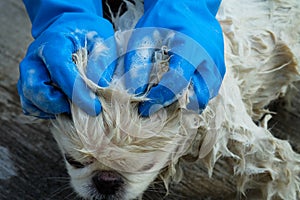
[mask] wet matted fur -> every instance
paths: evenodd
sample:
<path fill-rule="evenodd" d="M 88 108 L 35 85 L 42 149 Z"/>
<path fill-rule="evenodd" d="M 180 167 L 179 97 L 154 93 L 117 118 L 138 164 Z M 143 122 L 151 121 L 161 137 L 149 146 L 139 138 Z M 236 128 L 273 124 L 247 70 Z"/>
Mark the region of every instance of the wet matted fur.
<path fill-rule="evenodd" d="M 63 153 L 67 153 L 80 162 L 87 163 L 87 167 L 83 169 L 73 169 L 67 164 L 73 186 L 78 193 L 86 198 L 90 197 L 85 186 L 89 185 L 91 173 L 95 170 L 116 170 L 126 179 L 126 193 L 119 199 L 130 199 L 141 195 L 151 182 L 157 177 L 163 178 L 166 188 L 171 181 L 180 181 L 182 175 L 178 161 L 184 162 L 189 158 L 206 166 L 210 176 L 220 158 L 226 157 L 228 163 L 232 169 L 237 191 L 243 193 L 248 189 L 256 188 L 261 190 L 264 199 L 299 199 L 299 191 L 300 155 L 293 151 L 289 143 L 274 137 L 268 129 L 267 124 L 272 114 L 266 109 L 268 104 L 279 97 L 285 95 L 287 88 L 295 81 L 299 81 L 300 29 L 300 0 L 269 0 L 265 1 L 255 0 L 223 0 L 218 16 L 223 29 L 225 42 L 225 52 L 227 71 L 218 96 L 211 100 L 209 104 L 202 114 L 198 115 L 185 108 L 190 90 L 186 90 L 178 102 L 156 113 L 148 118 L 143 118 L 138 115 L 137 104 L 145 99 L 142 97 L 135 97 L 123 89 L 122 79 L 116 76 L 109 88 L 100 88 L 87 79 L 84 74 L 87 57 L 87 51 L 83 49 L 76 56 L 77 65 L 87 83 L 97 94 L 103 106 L 103 112 L 97 117 L 89 116 L 72 104 L 72 118 L 64 116 L 58 116 L 54 123 L 53 133 Z M 133 4 L 126 1 L 128 11 L 121 16 L 113 18 L 115 25 L 121 30 L 131 29 L 142 12 L 142 4 L 138 0 Z M 122 38 L 118 38 L 117 42 L 122 43 Z M 159 59 L 157 67 L 162 66 Z"/>

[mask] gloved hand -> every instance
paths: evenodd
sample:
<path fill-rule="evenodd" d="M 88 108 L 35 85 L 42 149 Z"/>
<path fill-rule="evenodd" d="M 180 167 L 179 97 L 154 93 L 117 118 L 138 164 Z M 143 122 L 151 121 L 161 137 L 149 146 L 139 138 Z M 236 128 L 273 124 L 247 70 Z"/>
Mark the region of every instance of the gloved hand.
<path fill-rule="evenodd" d="M 70 113 L 69 100 L 81 108 L 89 114 L 93 116 L 98 115 L 101 111 L 101 103 L 85 84 L 80 76 L 75 64 L 72 59 L 72 54 L 85 47 L 91 52 L 96 44 L 107 39 L 109 40 L 104 45 L 108 46 L 107 51 L 91 63 L 93 64 L 88 64 L 87 76 L 100 86 L 107 86 L 110 81 L 115 69 L 115 63 L 111 61 L 116 58 L 116 48 L 113 38 L 114 32 L 112 24 L 102 17 L 102 5 L 100 0 L 87 0 L 83 1 L 65 0 L 44 0 L 40 1 L 28 0 L 23 0 L 32 23 L 32 34 L 35 39 L 28 48 L 26 56 L 20 64 L 20 76 L 18 84 L 18 89 L 24 113 L 30 115 L 42 118 L 53 118 L 56 114 L 65 113 Z"/>
<path fill-rule="evenodd" d="M 176 101 L 184 89 L 190 86 L 194 89 L 194 93 L 189 96 L 189 101 L 188 108 L 196 111 L 200 113 L 206 106 L 209 100 L 217 95 L 220 86 L 225 73 L 223 38 L 221 28 L 218 22 L 215 18 L 221 0 L 175 0 L 171 1 L 161 0 L 144 0 L 145 13 L 137 23 L 136 28 L 133 32 L 128 44 L 128 52 L 125 59 L 126 87 L 131 91 L 137 94 L 144 94 L 149 82 L 149 75 L 153 66 L 153 61 L 154 51 L 165 45 L 169 48 L 169 71 L 165 73 L 158 84 L 153 86 L 146 94 L 149 100 L 140 104 L 139 111 L 142 116 L 147 116 L 161 108 L 169 105 Z"/>

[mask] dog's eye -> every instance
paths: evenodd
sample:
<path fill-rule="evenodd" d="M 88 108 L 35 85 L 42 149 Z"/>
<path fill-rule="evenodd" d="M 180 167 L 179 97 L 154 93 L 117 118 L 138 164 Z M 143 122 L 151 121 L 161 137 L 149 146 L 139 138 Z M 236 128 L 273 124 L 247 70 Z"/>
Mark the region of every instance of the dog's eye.
<path fill-rule="evenodd" d="M 80 162 L 75 160 L 74 158 L 67 154 L 65 154 L 65 158 L 68 163 L 72 166 L 76 168 L 83 168 L 86 166 Z"/>

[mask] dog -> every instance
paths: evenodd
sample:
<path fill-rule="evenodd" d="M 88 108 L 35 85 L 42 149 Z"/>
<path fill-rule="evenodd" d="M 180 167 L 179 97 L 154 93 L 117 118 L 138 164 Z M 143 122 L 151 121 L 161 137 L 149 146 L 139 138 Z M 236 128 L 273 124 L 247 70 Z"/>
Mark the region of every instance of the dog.
<path fill-rule="evenodd" d="M 232 169 L 232 173 L 235 177 L 237 191 L 243 194 L 248 188 L 260 188 L 264 199 L 271 199 L 277 197 L 284 199 L 297 199 L 299 195 L 299 173 L 300 155 L 293 151 L 288 142 L 275 138 L 268 129 L 267 122 L 272 115 L 266 108 L 270 102 L 285 94 L 288 87 L 294 82 L 299 80 L 298 66 L 299 56 L 299 41 L 294 40 L 295 36 L 300 35 L 300 31 L 293 28 L 300 24 L 296 16 L 300 16 L 300 12 L 296 9 L 300 4 L 297 0 L 266 1 L 242 0 L 238 2 L 233 0 L 223 0 L 217 17 L 221 24 L 224 32 L 227 71 L 218 96 L 211 100 L 207 107 L 200 115 L 187 109 L 187 100 L 191 90 L 187 88 L 177 102 L 168 107 L 162 109 L 147 118 L 140 117 L 137 110 L 138 103 L 144 101 L 145 97 L 137 97 L 128 93 L 124 87 L 122 76 L 116 75 L 108 88 L 100 88 L 88 79 L 84 73 L 89 53 L 84 49 L 74 55 L 74 60 L 85 82 L 97 95 L 102 103 L 103 111 L 98 117 L 91 117 L 75 105 L 71 104 L 72 116 L 60 115 L 53 122 L 52 132 L 62 152 L 71 181 L 71 185 L 80 197 L 87 199 L 127 200 L 138 198 L 142 199 L 143 193 L 156 178 L 161 177 L 167 189 L 170 182 L 179 182 L 182 176 L 180 163 L 189 159 L 195 162 L 201 162 L 207 167 L 209 175 L 212 176 L 213 168 L 223 156 L 229 159 L 227 163 Z M 125 0 L 128 10 L 120 16 L 113 19 L 115 26 L 123 30 L 130 30 L 142 13 L 142 1 L 136 0 L 134 4 Z M 159 69 L 168 64 L 168 57 L 164 53 L 164 45 L 157 51 L 159 55 L 154 65 Z M 116 33 L 117 42 L 122 46 L 128 35 L 121 31 Z M 154 76 L 157 82 L 162 72 L 155 71 Z M 117 67 L 122 68 L 122 58 Z M 132 23 L 123 23 L 127 20 Z"/>

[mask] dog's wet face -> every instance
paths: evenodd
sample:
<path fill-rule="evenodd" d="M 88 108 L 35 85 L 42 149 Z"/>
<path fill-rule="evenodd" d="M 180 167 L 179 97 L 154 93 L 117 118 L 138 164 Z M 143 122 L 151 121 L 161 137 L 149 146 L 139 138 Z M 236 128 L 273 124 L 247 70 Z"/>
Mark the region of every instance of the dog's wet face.
<path fill-rule="evenodd" d="M 117 171 L 116 170 L 106 166 L 92 157 L 87 157 L 83 159 L 77 158 L 73 158 L 76 156 L 76 152 L 72 157 L 69 153 L 65 153 L 64 156 L 65 161 L 68 172 L 71 178 L 71 184 L 75 191 L 82 197 L 86 199 L 109 200 L 115 200 L 132 199 L 138 197 L 144 191 L 157 175 L 157 172 L 143 174 L 141 173 L 132 173 Z"/>
<path fill-rule="evenodd" d="M 122 170 L 118 165 L 117 161 L 114 167 L 114 159 L 122 159 L 113 157 L 107 158 L 112 161 L 107 165 L 103 164 L 99 158 L 95 158 L 93 154 L 80 151 L 77 143 L 81 143 L 78 138 L 74 140 L 74 137 L 69 137 L 70 135 L 55 131 L 53 131 L 55 138 L 59 145 L 63 155 L 70 178 L 73 189 L 77 192 L 79 196 L 85 199 L 110 200 L 120 200 L 133 199 L 141 195 L 146 190 L 149 185 L 156 177 L 159 171 L 155 170 L 148 170 L 153 166 L 149 165 L 145 166 L 140 163 L 136 163 L 137 166 L 143 166 L 144 173 L 141 171 L 134 172 L 135 169 Z M 167 159 L 162 158 L 161 167 L 167 162 Z M 136 160 L 132 160 L 132 162 L 138 162 Z M 68 120 L 64 120 L 65 123 Z"/>

